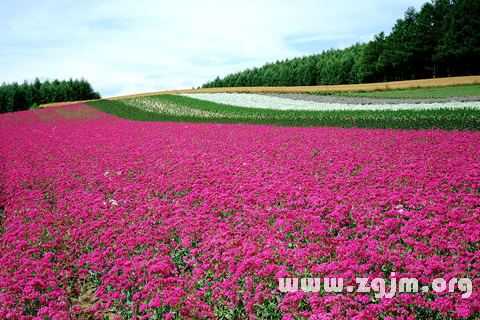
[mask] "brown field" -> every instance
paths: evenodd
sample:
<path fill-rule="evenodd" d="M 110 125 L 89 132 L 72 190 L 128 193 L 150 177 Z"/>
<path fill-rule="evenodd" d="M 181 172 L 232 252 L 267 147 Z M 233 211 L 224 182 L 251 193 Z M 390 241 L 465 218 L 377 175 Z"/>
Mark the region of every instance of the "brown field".
<path fill-rule="evenodd" d="M 466 76 L 464 77 L 455 77 L 431 79 L 413 80 L 360 84 L 337 85 L 319 86 L 303 86 L 281 87 L 238 87 L 216 88 L 195 89 L 177 90 L 154 92 L 107 98 L 107 100 L 114 100 L 119 99 L 140 97 L 152 95 L 184 93 L 208 93 L 231 92 L 249 92 L 253 93 L 280 92 L 324 92 L 343 91 L 348 92 L 360 90 L 369 91 L 384 90 L 403 89 L 433 87 L 441 87 L 461 85 L 472 84 L 480 84 L 480 76 Z M 40 106 L 53 106 L 62 105 L 85 102 L 87 101 L 77 101 L 73 102 L 64 102 L 42 105 Z"/>

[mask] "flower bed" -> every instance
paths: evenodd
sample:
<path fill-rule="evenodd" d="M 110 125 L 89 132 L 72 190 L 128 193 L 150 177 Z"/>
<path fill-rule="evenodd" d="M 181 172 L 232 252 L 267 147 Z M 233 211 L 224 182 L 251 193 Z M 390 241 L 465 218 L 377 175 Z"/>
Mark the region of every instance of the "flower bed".
<path fill-rule="evenodd" d="M 348 96 L 322 95 L 299 93 L 258 93 L 258 95 L 263 95 L 273 97 L 303 101 L 310 101 L 320 103 L 337 103 L 344 104 L 367 105 L 403 104 L 401 105 L 410 104 L 428 104 L 435 103 L 435 104 L 451 102 L 457 102 L 456 106 L 460 102 L 467 102 L 480 101 L 480 96 L 459 97 L 447 98 L 419 98 L 415 99 L 409 98 L 410 99 L 405 98 L 401 99 L 385 98 L 384 99 L 376 98 Z"/>
<path fill-rule="evenodd" d="M 412 104 L 411 101 L 402 101 L 395 103 L 391 101 L 381 100 L 377 99 L 330 97 L 288 94 L 287 95 L 271 94 L 249 94 L 227 93 L 195 93 L 191 94 L 180 94 L 178 95 L 214 102 L 242 107 L 283 110 L 314 110 L 318 111 L 337 110 L 415 110 L 447 108 L 457 109 L 455 108 L 480 108 L 480 102 L 476 101 L 460 102 L 462 101 L 449 101 L 442 99 L 420 102 Z M 464 99 L 475 99 L 476 97 Z"/>
<path fill-rule="evenodd" d="M 120 119 L 80 104 L 71 106 L 0 115 L 0 122 L 0 258 L 0 319 L 76 319 L 99 315 L 130 319 L 258 318 L 287 319 L 306 317 L 313 319 L 428 319 L 437 317 L 472 318 L 480 316 L 479 274 L 480 210 L 480 184 L 479 133 L 466 132 L 307 128 L 205 124 L 137 122 Z M 345 285 L 355 285 L 354 277 L 390 279 L 392 271 L 397 278 L 414 277 L 423 285 L 430 285 L 435 278 L 467 278 L 473 283 L 473 294 L 465 299 L 457 286 L 455 292 L 399 293 L 392 298 L 376 298 L 373 292 L 280 292 L 279 278 L 345 278 Z"/>

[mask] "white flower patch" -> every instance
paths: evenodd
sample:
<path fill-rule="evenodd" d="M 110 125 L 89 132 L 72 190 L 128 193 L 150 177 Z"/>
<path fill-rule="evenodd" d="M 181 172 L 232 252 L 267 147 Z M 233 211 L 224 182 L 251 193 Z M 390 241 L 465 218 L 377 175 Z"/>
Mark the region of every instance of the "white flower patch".
<path fill-rule="evenodd" d="M 312 110 L 316 111 L 339 110 L 394 110 L 417 109 L 461 108 L 475 108 L 480 109 L 480 102 L 457 102 L 435 103 L 403 104 L 377 104 L 361 105 L 334 103 L 324 103 L 289 99 L 253 94 L 225 93 L 196 93 L 194 94 L 179 94 L 179 95 L 192 98 L 230 105 L 241 107 L 269 109 L 286 110 Z"/>

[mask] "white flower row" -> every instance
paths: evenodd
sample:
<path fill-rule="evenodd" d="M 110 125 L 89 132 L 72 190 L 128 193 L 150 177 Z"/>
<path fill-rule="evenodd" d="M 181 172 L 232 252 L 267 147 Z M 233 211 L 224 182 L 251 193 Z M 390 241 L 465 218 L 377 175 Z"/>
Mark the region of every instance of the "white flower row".
<path fill-rule="evenodd" d="M 329 103 L 295 100 L 261 95 L 253 94 L 225 93 L 196 93 L 194 94 L 179 94 L 182 96 L 219 103 L 242 107 L 270 109 L 285 110 L 386 110 L 423 109 L 454 108 L 475 108 L 480 109 L 480 102 L 459 102 L 407 104 L 377 104 L 361 105 L 334 103 Z"/>

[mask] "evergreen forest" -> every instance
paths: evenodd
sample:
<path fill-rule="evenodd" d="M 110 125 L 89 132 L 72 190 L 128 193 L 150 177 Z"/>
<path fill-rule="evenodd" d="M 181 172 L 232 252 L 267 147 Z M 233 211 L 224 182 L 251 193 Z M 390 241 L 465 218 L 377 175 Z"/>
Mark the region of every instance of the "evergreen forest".
<path fill-rule="evenodd" d="M 269 63 L 259 68 L 249 69 L 229 75 L 222 79 L 218 78 L 203 85 L 202 88 L 227 87 L 276 86 L 303 86 L 349 84 L 393 81 L 474 75 L 480 75 L 480 0 L 434 0 L 424 4 L 418 12 L 413 7 L 407 8 L 403 19 L 398 19 L 388 35 L 383 32 L 378 33 L 369 43 L 356 44 L 342 50 L 332 49 L 319 54 Z"/>

